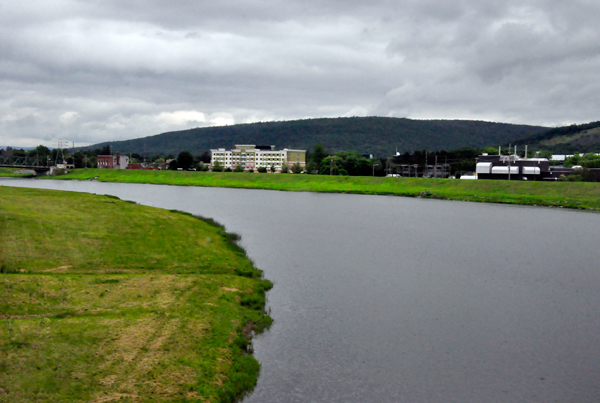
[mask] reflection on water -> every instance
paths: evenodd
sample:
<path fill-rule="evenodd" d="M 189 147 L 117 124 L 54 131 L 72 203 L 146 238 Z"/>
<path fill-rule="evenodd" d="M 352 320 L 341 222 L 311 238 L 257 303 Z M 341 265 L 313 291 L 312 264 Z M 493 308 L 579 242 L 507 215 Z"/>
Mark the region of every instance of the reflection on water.
<path fill-rule="evenodd" d="M 0 184 L 41 187 L 109 194 L 155 206 L 182 210 L 214 218 L 242 236 L 242 243 L 258 267 L 276 284 L 269 294 L 269 305 L 276 324 L 255 341 L 255 353 L 263 368 L 257 389 L 243 402 L 600 402 L 600 285 L 598 237 L 600 214 L 551 209 L 374 196 L 297 193 L 252 190 L 25 180 L 0 180 Z"/>

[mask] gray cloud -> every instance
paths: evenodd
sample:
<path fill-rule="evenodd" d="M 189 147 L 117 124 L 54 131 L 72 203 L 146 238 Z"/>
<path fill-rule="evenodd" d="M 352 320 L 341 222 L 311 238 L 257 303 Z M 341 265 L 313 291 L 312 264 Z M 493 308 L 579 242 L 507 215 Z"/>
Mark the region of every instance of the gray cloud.
<path fill-rule="evenodd" d="M 32 146 L 59 138 L 85 143 L 140 137 L 166 131 L 211 125 L 325 116 L 375 115 L 420 118 L 464 118 L 547 125 L 597 120 L 600 53 L 599 5 L 591 1 L 558 2 L 553 0 L 489 2 L 470 0 L 444 2 L 429 0 L 331 1 L 319 0 L 201 1 L 33 0 L 26 2 L 0 2 L 0 144 Z"/>

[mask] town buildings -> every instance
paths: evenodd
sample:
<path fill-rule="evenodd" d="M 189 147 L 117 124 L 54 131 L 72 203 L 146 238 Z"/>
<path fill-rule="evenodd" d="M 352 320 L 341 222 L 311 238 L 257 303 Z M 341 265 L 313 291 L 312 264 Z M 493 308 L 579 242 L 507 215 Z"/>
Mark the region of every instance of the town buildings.
<path fill-rule="evenodd" d="M 115 155 L 97 155 L 97 168 L 120 169 L 127 169 L 129 162 L 129 157 L 125 155 L 121 155 L 118 153 Z"/>
<path fill-rule="evenodd" d="M 274 146 L 259 146 L 251 144 L 246 144 L 242 145 L 235 145 L 235 149 L 227 150 L 225 148 L 211 149 L 211 165 L 218 161 L 224 168 L 229 168 L 233 169 L 239 165 L 245 170 L 255 170 L 261 167 L 269 169 L 273 166 L 276 171 L 280 171 L 283 165 L 292 166 L 298 164 L 303 168 L 306 163 L 306 150 L 288 149 L 286 148 L 282 150 L 276 151 Z"/>

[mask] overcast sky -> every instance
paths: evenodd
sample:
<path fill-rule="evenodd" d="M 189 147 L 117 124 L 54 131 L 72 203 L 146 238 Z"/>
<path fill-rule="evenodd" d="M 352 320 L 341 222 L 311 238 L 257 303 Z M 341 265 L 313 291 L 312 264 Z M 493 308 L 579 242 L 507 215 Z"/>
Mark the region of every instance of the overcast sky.
<path fill-rule="evenodd" d="M 552 126 L 600 120 L 600 1 L 596 0 L 485 0 L 372 0 L 368 1 L 284 0 L 0 0 L 0 145 L 22 146 L 51 145 L 60 138 L 78 145 L 142 137 L 172 130 L 247 122 L 345 116 L 388 116 L 421 119 L 471 119 Z"/>

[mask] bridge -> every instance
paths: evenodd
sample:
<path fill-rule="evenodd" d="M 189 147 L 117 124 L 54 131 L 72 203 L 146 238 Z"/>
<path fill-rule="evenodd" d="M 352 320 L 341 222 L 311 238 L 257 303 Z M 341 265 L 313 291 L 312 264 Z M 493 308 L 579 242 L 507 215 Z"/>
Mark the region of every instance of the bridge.
<path fill-rule="evenodd" d="M 26 157 L 4 156 L 0 156 L 0 167 L 5 167 L 27 169 L 34 170 L 37 175 L 45 175 L 50 171 L 51 167 L 49 161 L 44 161 L 39 157 Z"/>

